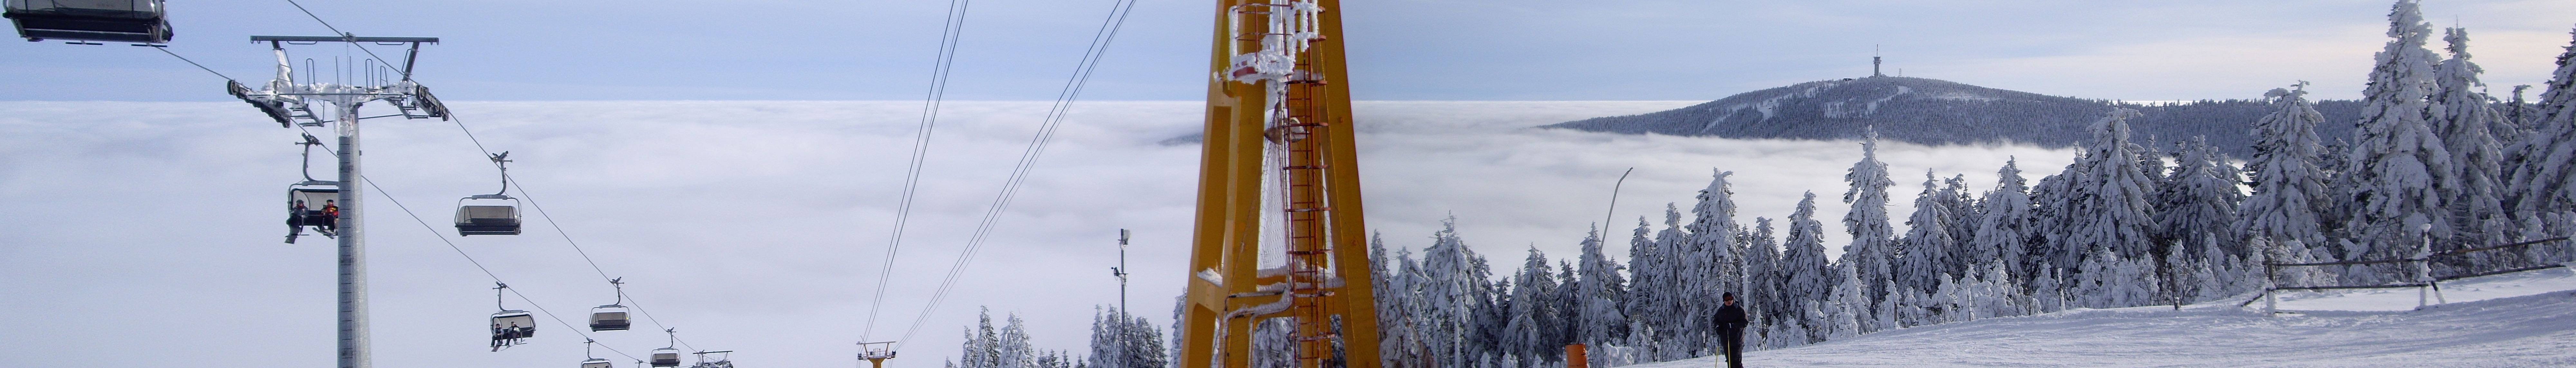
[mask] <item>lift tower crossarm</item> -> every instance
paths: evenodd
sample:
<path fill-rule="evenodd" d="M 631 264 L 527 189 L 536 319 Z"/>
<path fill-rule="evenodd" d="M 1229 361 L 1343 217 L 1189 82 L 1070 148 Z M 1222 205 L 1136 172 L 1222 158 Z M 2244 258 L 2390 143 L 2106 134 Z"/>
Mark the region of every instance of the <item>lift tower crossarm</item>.
<path fill-rule="evenodd" d="M 338 244 L 338 294 L 337 303 L 338 331 L 337 368 L 367 368 L 372 365 L 367 298 L 363 210 L 361 182 L 360 106 L 382 100 L 402 111 L 403 118 L 446 118 L 446 109 L 422 86 L 407 78 L 381 85 L 368 80 L 347 84 L 296 81 L 284 45 L 326 42 L 350 42 L 409 43 L 416 50 L 419 44 L 438 42 L 434 37 L 361 37 L 345 34 L 338 36 L 251 36 L 252 41 L 269 43 L 278 63 L 274 79 L 257 89 L 227 80 L 227 93 L 257 107 L 283 126 L 331 127 L 336 138 L 337 174 L 338 215 L 334 220 Z"/>

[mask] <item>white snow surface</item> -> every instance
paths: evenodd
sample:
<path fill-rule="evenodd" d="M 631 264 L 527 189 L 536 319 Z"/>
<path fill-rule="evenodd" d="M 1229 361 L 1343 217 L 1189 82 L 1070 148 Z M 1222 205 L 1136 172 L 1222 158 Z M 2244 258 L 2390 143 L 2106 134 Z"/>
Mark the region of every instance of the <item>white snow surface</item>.
<path fill-rule="evenodd" d="M 1912 367 L 2368 367 L 2386 366 L 2437 367 L 2576 367 L 2576 273 L 2562 268 L 2460 280 L 2443 286 L 2452 303 L 2414 310 L 2415 289 L 2305 295 L 2282 308 L 2306 310 L 2270 318 L 2260 315 L 2260 303 L 2241 310 L 2235 306 L 2252 295 L 2174 309 L 2168 306 L 2073 310 L 2034 316 L 1998 318 L 1885 331 L 1846 340 L 1786 349 L 1746 352 L 1747 367 L 1907 366 Z M 1636 368 L 1690 368 L 1723 366 L 1714 356 L 1626 366 Z M 2387 310 L 2398 293 L 2404 297 L 2404 309 Z"/>

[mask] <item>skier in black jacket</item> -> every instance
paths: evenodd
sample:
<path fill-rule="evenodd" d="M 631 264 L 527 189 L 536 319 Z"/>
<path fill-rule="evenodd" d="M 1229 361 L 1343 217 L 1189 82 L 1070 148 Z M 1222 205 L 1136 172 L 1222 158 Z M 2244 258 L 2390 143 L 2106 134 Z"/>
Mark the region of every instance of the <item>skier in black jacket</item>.
<path fill-rule="evenodd" d="M 1742 340 L 1745 329 L 1749 322 L 1743 309 L 1737 305 L 1737 301 L 1734 295 L 1730 292 L 1723 294 L 1722 298 L 1724 305 L 1715 312 L 1714 318 L 1719 334 L 1721 345 L 1728 367 L 1735 368 L 1743 368 L 1742 347 Z"/>

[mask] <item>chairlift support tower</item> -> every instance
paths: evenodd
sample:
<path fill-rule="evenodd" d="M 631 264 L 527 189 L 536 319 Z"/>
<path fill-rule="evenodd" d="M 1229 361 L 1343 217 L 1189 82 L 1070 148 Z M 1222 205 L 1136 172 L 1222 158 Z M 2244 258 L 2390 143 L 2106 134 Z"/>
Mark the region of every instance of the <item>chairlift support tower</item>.
<path fill-rule="evenodd" d="M 1269 318 L 1293 318 L 1296 367 L 1380 367 L 1376 318 L 1362 206 L 1338 0 L 1219 0 L 1216 8 L 1200 182 L 1184 310 L 1181 352 L 1176 367 L 1250 367 L 1254 327 Z M 1285 253 L 1279 268 L 1261 269 L 1263 253 Z M 1277 217 L 1280 234 L 1264 234 L 1265 213 Z"/>
<path fill-rule="evenodd" d="M 448 117 L 445 107 L 424 87 L 411 80 L 411 70 L 421 44 L 439 42 L 435 37 L 362 37 L 344 34 L 336 36 L 250 36 L 251 42 L 270 44 L 278 62 L 275 78 L 256 89 L 228 80 L 228 93 L 259 108 L 283 127 L 331 127 L 337 139 L 338 201 L 341 211 L 335 220 L 338 228 L 337 368 L 371 368 L 367 310 L 364 238 L 360 185 L 361 175 L 360 119 L 398 117 L 413 119 Z M 350 77 L 364 76 L 364 80 L 326 83 L 320 81 L 302 82 L 295 79 L 295 68 L 283 46 L 316 44 L 321 42 L 370 43 L 382 45 L 409 45 L 399 69 L 377 76 L 375 64 L 354 65 L 370 72 L 334 74 Z M 362 116 L 359 108 L 366 103 L 384 101 L 399 109 L 400 113 L 378 116 Z"/>

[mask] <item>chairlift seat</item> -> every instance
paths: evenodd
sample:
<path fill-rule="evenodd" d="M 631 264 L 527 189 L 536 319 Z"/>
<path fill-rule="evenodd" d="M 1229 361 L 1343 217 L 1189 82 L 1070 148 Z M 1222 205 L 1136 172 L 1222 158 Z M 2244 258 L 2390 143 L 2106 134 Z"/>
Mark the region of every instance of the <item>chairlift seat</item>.
<path fill-rule="evenodd" d="M 506 196 L 494 195 L 478 195 L 460 199 L 455 216 L 455 224 L 460 236 L 481 235 L 517 235 L 521 233 L 521 219 L 516 209 L 518 200 Z"/>
<path fill-rule="evenodd" d="M 340 190 L 327 182 L 305 182 L 291 186 L 289 195 L 290 221 L 299 226 L 322 226 L 333 221 L 325 211 L 326 204 L 330 204 L 338 199 Z M 292 210 L 293 202 L 302 201 L 306 207 L 300 211 Z"/>
<path fill-rule="evenodd" d="M 614 368 L 613 363 L 607 359 L 597 358 L 593 358 L 581 362 L 579 368 Z"/>
<path fill-rule="evenodd" d="M 0 15 L 11 20 L 22 37 L 32 41 L 40 41 L 48 39 L 152 43 L 167 43 L 172 37 L 171 28 L 166 20 L 162 0 L 8 0 L 5 13 Z"/>
<path fill-rule="evenodd" d="M 533 337 L 536 323 L 531 314 L 524 310 L 505 310 L 494 314 L 491 316 L 493 340 L 497 342 L 508 341 Z"/>
<path fill-rule="evenodd" d="M 628 317 L 627 307 L 620 305 L 612 304 L 595 307 L 590 322 L 590 327 L 594 332 L 627 330 L 632 326 Z"/>
<path fill-rule="evenodd" d="M 653 349 L 650 358 L 650 367 L 676 367 L 680 365 L 680 353 L 676 348 L 665 348 Z"/>

